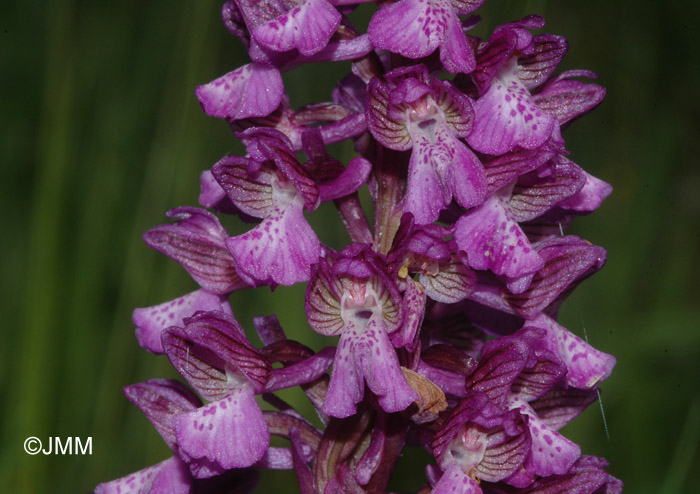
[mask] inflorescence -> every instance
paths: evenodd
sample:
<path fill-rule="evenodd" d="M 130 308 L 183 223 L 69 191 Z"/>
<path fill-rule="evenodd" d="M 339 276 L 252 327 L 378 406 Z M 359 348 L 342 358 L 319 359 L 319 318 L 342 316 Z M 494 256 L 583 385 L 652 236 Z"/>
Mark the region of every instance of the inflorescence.
<path fill-rule="evenodd" d="M 180 263 L 201 288 L 165 304 L 133 311 L 138 343 L 152 353 L 165 355 L 190 386 L 174 380 L 154 379 L 125 387 L 126 397 L 144 412 L 173 452 L 172 458 L 126 477 L 99 485 L 96 493 L 251 492 L 264 469 L 294 469 L 302 494 L 386 493 L 393 468 L 405 445 L 421 446 L 434 457 L 415 493 L 620 493 L 623 483 L 605 472 L 605 459 L 582 455 L 578 445 L 557 432 L 598 398 L 598 387 L 614 368 L 615 358 L 595 349 L 557 323 L 557 309 L 577 284 L 604 266 L 606 250 L 565 232 L 572 218 L 595 210 L 613 189 L 570 160 L 561 131 L 573 120 L 597 106 L 606 92 L 586 69 L 554 73 L 568 48 L 565 37 L 531 32 L 543 28 L 545 20 L 535 15 L 496 27 L 487 40 L 467 34 L 480 20 L 473 14 L 485 0 L 381 0 L 364 34 L 346 18 L 362 0 L 227 0 L 222 7 L 223 25 L 246 45 L 251 62 L 195 90 L 205 113 L 227 121 L 246 149 L 246 156 L 226 156 L 202 174 L 199 207 L 182 206 L 168 211 L 169 222 L 144 233 L 145 243 Z M 287 337 L 274 314 L 253 320 L 263 347 L 253 347 L 229 305 L 228 294 L 247 287 L 306 284 L 305 311 L 310 329 L 338 343 L 317 352 Z M 351 61 L 351 72 L 336 85 L 330 101 L 293 108 L 284 89 L 281 73 L 312 62 Z M 333 201 L 352 242 L 338 252 L 323 244 L 305 217 L 327 201 Z M 274 393 L 280 390 L 300 385 L 318 413 L 317 426 Z M 331 156 L 325 146 L 351 139 L 357 155 L 346 164 Z M 216 214 L 235 215 L 251 226 L 246 233 L 230 237 Z M 365 185 L 370 190 L 372 226 L 357 193 Z M 285 447 L 270 446 L 271 434 L 289 440 Z M 259 395 L 273 410 L 261 410 Z"/>

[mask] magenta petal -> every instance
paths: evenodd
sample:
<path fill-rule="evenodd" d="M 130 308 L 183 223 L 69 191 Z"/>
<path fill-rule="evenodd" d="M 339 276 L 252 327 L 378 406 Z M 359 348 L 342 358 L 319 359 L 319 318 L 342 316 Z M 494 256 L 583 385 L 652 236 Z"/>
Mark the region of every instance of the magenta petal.
<path fill-rule="evenodd" d="M 341 14 L 326 0 L 307 0 L 300 5 L 269 22 L 260 24 L 251 30 L 253 37 L 262 45 L 274 51 L 286 51 L 296 48 L 303 55 L 313 55 L 324 48 L 339 25 L 341 20 Z"/>
<path fill-rule="evenodd" d="M 279 390 L 310 383 L 325 374 L 333 362 L 336 349 L 328 346 L 316 354 L 302 361 L 292 365 L 272 370 L 269 381 L 266 383 L 265 392 L 273 392 Z"/>
<path fill-rule="evenodd" d="M 135 333 L 140 346 L 153 353 L 160 354 L 164 353 L 161 341 L 161 332 L 169 326 L 182 326 L 184 318 L 191 316 L 197 311 L 220 311 L 231 315 L 233 314 L 226 296 L 214 294 L 201 289 L 168 302 L 156 306 L 145 308 L 138 308 L 133 311 L 132 320 L 136 328 Z"/>
<path fill-rule="evenodd" d="M 524 466 L 531 475 L 540 476 L 547 476 L 566 473 L 581 455 L 581 451 L 579 446 L 546 425 L 526 403 L 516 397 L 511 397 L 508 406 L 512 409 L 517 409 L 528 418 L 527 423 L 532 441 L 532 447 L 531 452 Z"/>
<path fill-rule="evenodd" d="M 408 384 L 400 368 L 397 355 L 391 344 L 383 324 L 372 318 L 367 324 L 367 328 L 359 329 L 352 320 L 344 330 L 339 343 L 326 401 L 323 406 L 324 413 L 341 418 L 355 413 L 357 404 L 364 394 L 363 376 L 368 386 L 378 397 L 380 406 L 389 413 L 403 410 L 418 399 L 418 395 Z"/>
<path fill-rule="evenodd" d="M 249 286 L 238 276 L 233 259 L 225 246 L 224 241 L 228 235 L 216 216 L 203 209 L 191 207 L 178 207 L 167 212 L 167 217 L 179 219 L 175 223 L 156 226 L 143 234 L 143 238 L 146 244 L 179 262 L 203 288 L 213 293 L 224 294 Z"/>
<path fill-rule="evenodd" d="M 392 344 L 397 348 L 408 346 L 409 351 L 414 349 L 414 340 L 422 325 L 425 312 L 426 302 L 426 290 L 418 283 L 414 281 L 411 277 L 406 277 L 406 289 L 404 293 L 403 300 L 405 311 L 405 316 L 404 321 L 399 330 L 393 332 L 390 336 Z"/>
<path fill-rule="evenodd" d="M 178 381 L 166 379 L 152 379 L 145 382 L 124 387 L 123 391 L 126 397 L 144 413 L 171 449 L 177 452 L 176 434 L 174 428 L 174 420 L 178 415 L 192 411 L 202 405 L 200 399 L 188 388 Z"/>
<path fill-rule="evenodd" d="M 183 460 L 188 463 L 194 476 L 198 478 L 207 478 L 221 473 L 232 468 L 241 468 L 250 466 L 262 458 L 269 445 L 270 436 L 268 426 L 263 414 L 255 400 L 255 396 L 251 386 L 243 386 L 231 392 L 227 397 L 211 403 L 177 418 L 176 427 L 179 452 Z"/>
<path fill-rule="evenodd" d="M 269 115 L 280 105 L 284 91 L 281 75 L 277 68 L 257 63 L 250 63 L 207 84 L 197 87 L 195 93 L 207 115 L 234 120 L 238 120 L 250 117 L 263 117 Z"/>
<path fill-rule="evenodd" d="M 187 465 L 176 457 L 172 457 L 167 460 L 119 479 L 113 481 L 100 484 L 95 488 L 95 494 L 158 494 L 162 493 L 183 494 L 189 494 L 191 487 L 191 477 L 187 469 Z"/>
<path fill-rule="evenodd" d="M 363 376 L 355 361 L 354 348 L 354 339 L 350 328 L 346 328 L 342 334 L 337 347 L 336 355 L 326 398 L 323 404 L 322 411 L 327 415 L 339 418 L 344 418 L 356 413 L 357 405 L 362 399 L 364 392 L 364 383 Z"/>
<path fill-rule="evenodd" d="M 452 13 L 452 8 L 448 1 L 441 0 L 402 0 L 382 8 L 373 15 L 368 27 L 368 34 L 375 47 L 393 52 L 412 59 L 421 58 L 430 54 L 439 46 L 444 39 L 448 13 Z"/>
<path fill-rule="evenodd" d="M 498 73 L 487 92 L 474 103 L 475 119 L 473 130 L 467 139 L 470 146 L 480 152 L 493 155 L 501 155 L 518 146 L 525 149 L 535 149 L 542 145 L 552 134 L 556 119 L 536 106 L 527 90 L 514 72 L 515 59 L 509 67 Z"/>
<path fill-rule="evenodd" d="M 438 219 L 440 211 L 446 208 L 451 199 L 449 185 L 443 182 L 438 170 L 445 170 L 452 158 L 448 147 L 438 144 L 432 144 L 425 138 L 421 136 L 414 140 L 409 166 L 408 184 L 405 199 L 404 211 L 412 213 L 417 224 L 426 224 L 434 222 Z"/>
<path fill-rule="evenodd" d="M 525 325 L 529 327 L 540 328 L 546 330 L 546 336 L 542 338 L 541 345 L 559 357 L 566 366 L 568 371 L 565 377 L 565 381 L 568 386 L 584 389 L 589 389 L 605 379 L 611 374 L 616 362 L 616 358 L 594 348 L 586 342 L 566 329 L 545 314 L 540 314 Z"/>
<path fill-rule="evenodd" d="M 452 136 L 447 141 L 452 152 L 453 160 L 451 168 L 452 179 L 447 181 L 450 185 L 452 192 L 457 203 L 461 206 L 468 209 L 479 205 L 483 202 L 486 196 L 488 185 L 485 171 L 482 164 L 474 153 L 465 145 L 460 141 Z"/>
<path fill-rule="evenodd" d="M 601 205 L 602 201 L 612 193 L 612 186 L 609 184 L 589 174 L 582 170 L 585 177 L 585 184 L 578 192 L 559 203 L 558 206 L 564 209 L 580 212 L 590 212 L 595 210 Z"/>
<path fill-rule="evenodd" d="M 320 201 L 324 202 L 346 196 L 356 191 L 366 183 L 372 168 L 372 164 L 367 160 L 361 157 L 355 157 L 350 162 L 342 174 L 333 180 L 319 186 Z"/>
<path fill-rule="evenodd" d="M 272 283 L 290 286 L 300 282 L 309 281 L 311 274 L 311 266 L 317 262 L 321 254 L 321 245 L 315 233 L 304 217 L 301 204 L 292 204 L 284 209 L 276 208 L 274 212 L 255 228 L 245 234 L 227 239 L 225 243 L 240 269 L 240 275 L 252 284 L 267 284 Z"/>
<path fill-rule="evenodd" d="M 439 481 L 432 489 L 431 494 L 481 494 L 482 491 L 478 483 L 471 478 L 462 470 L 458 464 L 451 464 L 446 469 Z"/>
<path fill-rule="evenodd" d="M 531 245 L 527 238 L 504 204 L 500 194 L 494 194 L 481 206 L 468 212 L 459 219 L 456 224 L 455 239 L 460 248 L 467 252 L 469 265 L 473 268 L 479 270 L 489 269 L 498 275 L 504 275 L 510 278 L 515 278 L 535 272 L 543 267 L 543 260 Z"/>
<path fill-rule="evenodd" d="M 476 64 L 475 56 L 473 50 L 468 44 L 460 21 L 456 14 L 453 12 L 446 16 L 447 24 L 445 30 L 445 38 L 443 42 L 440 46 L 440 59 L 446 70 L 453 74 L 462 73 L 468 74 L 474 71 Z"/>

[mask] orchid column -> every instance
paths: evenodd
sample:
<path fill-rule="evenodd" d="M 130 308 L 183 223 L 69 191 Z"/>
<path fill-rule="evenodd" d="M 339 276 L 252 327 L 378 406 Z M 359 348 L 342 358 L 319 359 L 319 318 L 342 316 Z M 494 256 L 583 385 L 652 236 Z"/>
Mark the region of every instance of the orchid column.
<path fill-rule="evenodd" d="M 404 0 L 378 3 L 366 33 L 359 32 L 346 17 L 358 3 L 351 0 L 261 1 L 229 0 L 222 7 L 223 25 L 247 46 L 251 62 L 194 90 L 206 114 L 225 120 L 245 146 L 246 156 L 225 156 L 202 174 L 199 207 L 181 206 L 166 213 L 175 220 L 145 232 L 144 242 L 182 264 L 200 288 L 156 307 L 135 309 L 133 318 L 139 344 L 152 353 L 163 353 L 195 391 L 176 381 L 157 379 L 125 388 L 125 395 L 147 415 L 173 452 L 173 457 L 145 470 L 98 486 L 96 492 L 253 492 L 258 477 L 273 468 L 294 470 L 301 493 L 383 493 L 390 489 L 393 467 L 406 446 L 422 447 L 433 457 L 413 491 L 417 493 L 619 493 L 623 484 L 605 471 L 606 460 L 583 454 L 579 446 L 557 431 L 599 397 L 599 386 L 614 368 L 615 358 L 595 349 L 557 322 L 558 309 L 576 285 L 605 265 L 606 250 L 565 232 L 573 218 L 594 211 L 611 192 L 611 186 L 585 172 L 570 156 L 561 130 L 602 101 L 605 89 L 589 81 L 596 74 L 583 70 L 554 73 L 567 50 L 565 37 L 532 33 L 544 27 L 544 19 L 535 15 L 497 27 L 486 40 L 468 34 L 483 0 Z M 261 307 L 253 326 L 264 346 L 253 347 L 227 296 L 244 288 L 268 289 L 305 283 L 307 329 L 328 337 L 328 346 L 317 353 L 287 336 L 276 318 Z M 324 103 L 290 102 L 280 74 L 314 62 L 349 62 L 350 71 Z M 306 219 L 324 202 L 333 202 L 351 241 L 339 252 L 323 244 Z M 299 385 L 319 414 L 317 426 L 274 392 Z M 328 152 L 326 145 L 351 139 L 357 155 L 344 164 Z M 251 226 L 242 235 L 229 236 L 218 216 L 231 215 Z M 367 186 L 372 210 L 364 210 L 357 191 Z M 270 435 L 286 438 L 285 446 L 270 447 Z"/>

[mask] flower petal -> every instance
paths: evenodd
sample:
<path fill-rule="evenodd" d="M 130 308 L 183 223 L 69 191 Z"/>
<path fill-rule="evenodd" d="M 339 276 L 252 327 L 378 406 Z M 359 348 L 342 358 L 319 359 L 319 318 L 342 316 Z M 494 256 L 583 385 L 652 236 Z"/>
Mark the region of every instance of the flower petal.
<path fill-rule="evenodd" d="M 455 239 L 460 248 L 467 253 L 470 267 L 478 270 L 489 269 L 497 275 L 504 275 L 510 278 L 516 278 L 537 271 L 543 267 L 543 260 L 531 245 L 527 238 L 505 205 L 502 197 L 507 195 L 507 191 L 490 196 L 480 207 L 469 211 L 456 222 Z"/>
<path fill-rule="evenodd" d="M 201 406 L 201 401 L 191 391 L 178 381 L 166 379 L 152 379 L 145 382 L 124 387 L 123 391 L 126 397 L 144 413 L 171 449 L 176 452 L 177 448 L 176 434 L 174 428 L 174 419 L 178 415 L 192 411 Z"/>
<path fill-rule="evenodd" d="M 467 139 L 470 146 L 480 152 L 493 155 L 500 155 L 512 150 L 516 146 L 530 150 L 540 147 L 552 134 L 556 119 L 536 106 L 529 93 L 515 73 L 516 63 L 514 59 L 510 65 L 497 74 L 487 92 L 474 103 L 475 120 L 472 132 Z"/>
<path fill-rule="evenodd" d="M 448 14 L 453 12 L 449 2 L 442 0 L 401 0 L 401 1 L 387 5 L 374 14 L 368 26 L 368 34 L 375 47 L 396 53 L 412 59 L 422 58 L 433 52 L 444 41 Z"/>
<path fill-rule="evenodd" d="M 250 30 L 252 35 L 261 45 L 272 50 L 280 52 L 296 49 L 303 55 L 313 55 L 324 48 L 340 24 L 341 16 L 332 4 L 325 0 L 307 0 L 271 21 L 259 24 Z"/>
<path fill-rule="evenodd" d="M 175 494 L 190 494 L 192 478 L 187 469 L 187 465 L 176 457 L 172 457 L 167 460 L 119 479 L 113 481 L 100 484 L 95 488 L 95 494 L 157 494 L 165 492 Z"/>
<path fill-rule="evenodd" d="M 269 284 L 279 284 L 289 286 L 310 280 L 311 274 L 311 266 L 317 262 L 321 254 L 321 243 L 303 215 L 302 206 L 293 204 L 284 209 L 275 208 L 272 214 L 252 230 L 240 236 L 228 238 L 226 244 L 237 265 L 240 266 L 240 275 L 252 285 Z"/>
<path fill-rule="evenodd" d="M 269 115 L 280 105 L 284 91 L 281 75 L 277 68 L 257 63 L 250 63 L 207 84 L 197 87 L 195 93 L 207 115 L 215 117 L 236 120 L 252 117 L 261 117 Z"/>
<path fill-rule="evenodd" d="M 197 311 L 220 311 L 232 315 L 233 314 L 226 296 L 210 293 L 205 290 L 200 289 L 168 302 L 156 306 L 145 308 L 138 308 L 133 311 L 132 318 L 133 323 L 136 328 L 135 333 L 140 346 L 153 353 L 160 354 L 164 353 L 161 341 L 161 332 L 169 326 L 183 326 L 183 319 L 191 316 Z"/>
<path fill-rule="evenodd" d="M 252 386 L 242 386 L 224 398 L 204 406 L 192 412 L 179 416 L 176 422 L 176 427 L 179 452 L 183 460 L 187 462 L 193 475 L 198 478 L 206 478 L 220 474 L 231 468 L 244 468 L 252 465 L 261 458 L 269 446 L 270 436 L 266 420 L 256 401 Z"/>
<path fill-rule="evenodd" d="M 224 240 L 228 235 L 217 218 L 206 210 L 192 207 L 178 207 L 167 212 L 167 217 L 180 219 L 176 223 L 159 225 L 144 233 L 143 238 L 146 244 L 179 262 L 200 286 L 210 292 L 218 294 L 225 294 L 250 286 L 238 276 L 233 259 L 224 244 Z"/>
<path fill-rule="evenodd" d="M 526 327 L 538 328 L 546 330 L 546 335 L 540 341 L 541 345 L 556 355 L 566 366 L 568 371 L 565 377 L 566 385 L 582 389 L 589 389 L 605 379 L 610 375 L 616 362 L 615 357 L 604 353 L 594 348 L 559 324 L 545 314 L 541 314 L 526 323 Z"/>

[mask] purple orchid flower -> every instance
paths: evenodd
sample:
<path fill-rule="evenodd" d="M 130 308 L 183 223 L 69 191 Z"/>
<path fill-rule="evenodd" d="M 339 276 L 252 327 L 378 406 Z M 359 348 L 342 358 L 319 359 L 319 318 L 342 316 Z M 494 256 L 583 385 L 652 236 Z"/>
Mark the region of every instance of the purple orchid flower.
<path fill-rule="evenodd" d="M 380 49 L 384 49 L 411 59 L 426 57 L 439 48 L 441 62 L 450 73 L 471 73 L 475 67 L 474 53 L 466 38 L 458 15 L 465 15 L 477 10 L 485 0 L 402 0 L 383 7 L 372 17 L 368 29 L 368 33 L 373 44 Z"/>
<path fill-rule="evenodd" d="M 449 83 L 430 77 L 424 65 L 397 69 L 385 75 L 384 80 L 373 79 L 368 86 L 367 99 L 367 123 L 372 135 L 382 144 L 390 149 L 405 150 L 412 148 L 404 210 L 413 214 L 417 223 L 424 224 L 437 220 L 440 212 L 448 206 L 453 197 L 461 207 L 469 208 L 481 204 L 485 197 L 487 185 L 484 169 L 477 157 L 459 138 L 468 136 L 471 128 L 473 116 L 470 100 Z"/>
<path fill-rule="evenodd" d="M 315 210 L 319 202 L 318 187 L 296 159 L 287 138 L 277 131 L 270 130 L 266 132 L 250 129 L 242 134 L 247 141 L 251 158 L 225 157 L 212 167 L 212 173 L 237 208 L 250 216 L 264 220 L 250 232 L 226 239 L 226 246 L 235 260 L 241 275 L 251 284 L 276 284 L 290 285 L 310 279 L 311 267 L 321 255 L 321 243 L 303 215 L 303 209 Z"/>
<path fill-rule="evenodd" d="M 324 413 L 336 417 L 346 417 L 355 413 L 357 404 L 363 399 L 365 381 L 372 392 L 378 396 L 380 405 L 386 412 L 395 412 L 403 410 L 419 398 L 407 382 L 401 371 L 397 356 L 388 336 L 398 329 L 403 321 L 402 303 L 397 287 L 382 270 L 378 260 L 365 244 L 352 244 L 338 254 L 330 254 L 329 258 L 321 260 L 307 289 L 305 308 L 309 323 L 314 330 L 325 335 L 341 335 L 326 399 L 322 408 Z"/>
<path fill-rule="evenodd" d="M 511 475 L 523 464 L 530 449 L 531 439 L 523 417 L 515 411 L 504 411 L 492 404 L 485 394 L 471 393 L 451 413 L 445 424 L 432 440 L 432 450 L 443 473 L 431 492 L 438 494 L 476 494 L 482 492 L 475 479 L 491 482 L 502 481 Z"/>
<path fill-rule="evenodd" d="M 517 147 L 532 150 L 540 147 L 552 136 L 558 134 L 558 123 L 556 118 L 537 106 L 530 92 L 542 84 L 556 67 L 566 51 L 567 47 L 565 38 L 548 35 L 532 36 L 527 30 L 544 26 L 544 19 L 532 15 L 519 22 L 499 27 L 488 42 L 481 47 L 477 56 L 477 68 L 472 76 L 481 94 L 474 105 L 475 119 L 472 133 L 466 138 L 469 145 L 476 150 L 486 154 L 501 155 Z"/>
<path fill-rule="evenodd" d="M 185 328 L 173 327 L 163 332 L 163 347 L 172 364 L 189 383 L 211 402 L 207 405 L 176 417 L 175 426 L 179 456 L 187 463 L 195 477 L 204 478 L 219 474 L 231 468 L 239 468 L 251 466 L 263 457 L 269 445 L 269 430 L 263 414 L 255 400 L 255 394 L 263 389 L 271 373 L 271 366 L 252 347 L 246 339 L 242 329 L 235 319 L 222 313 L 210 312 L 200 312 L 185 320 Z"/>

